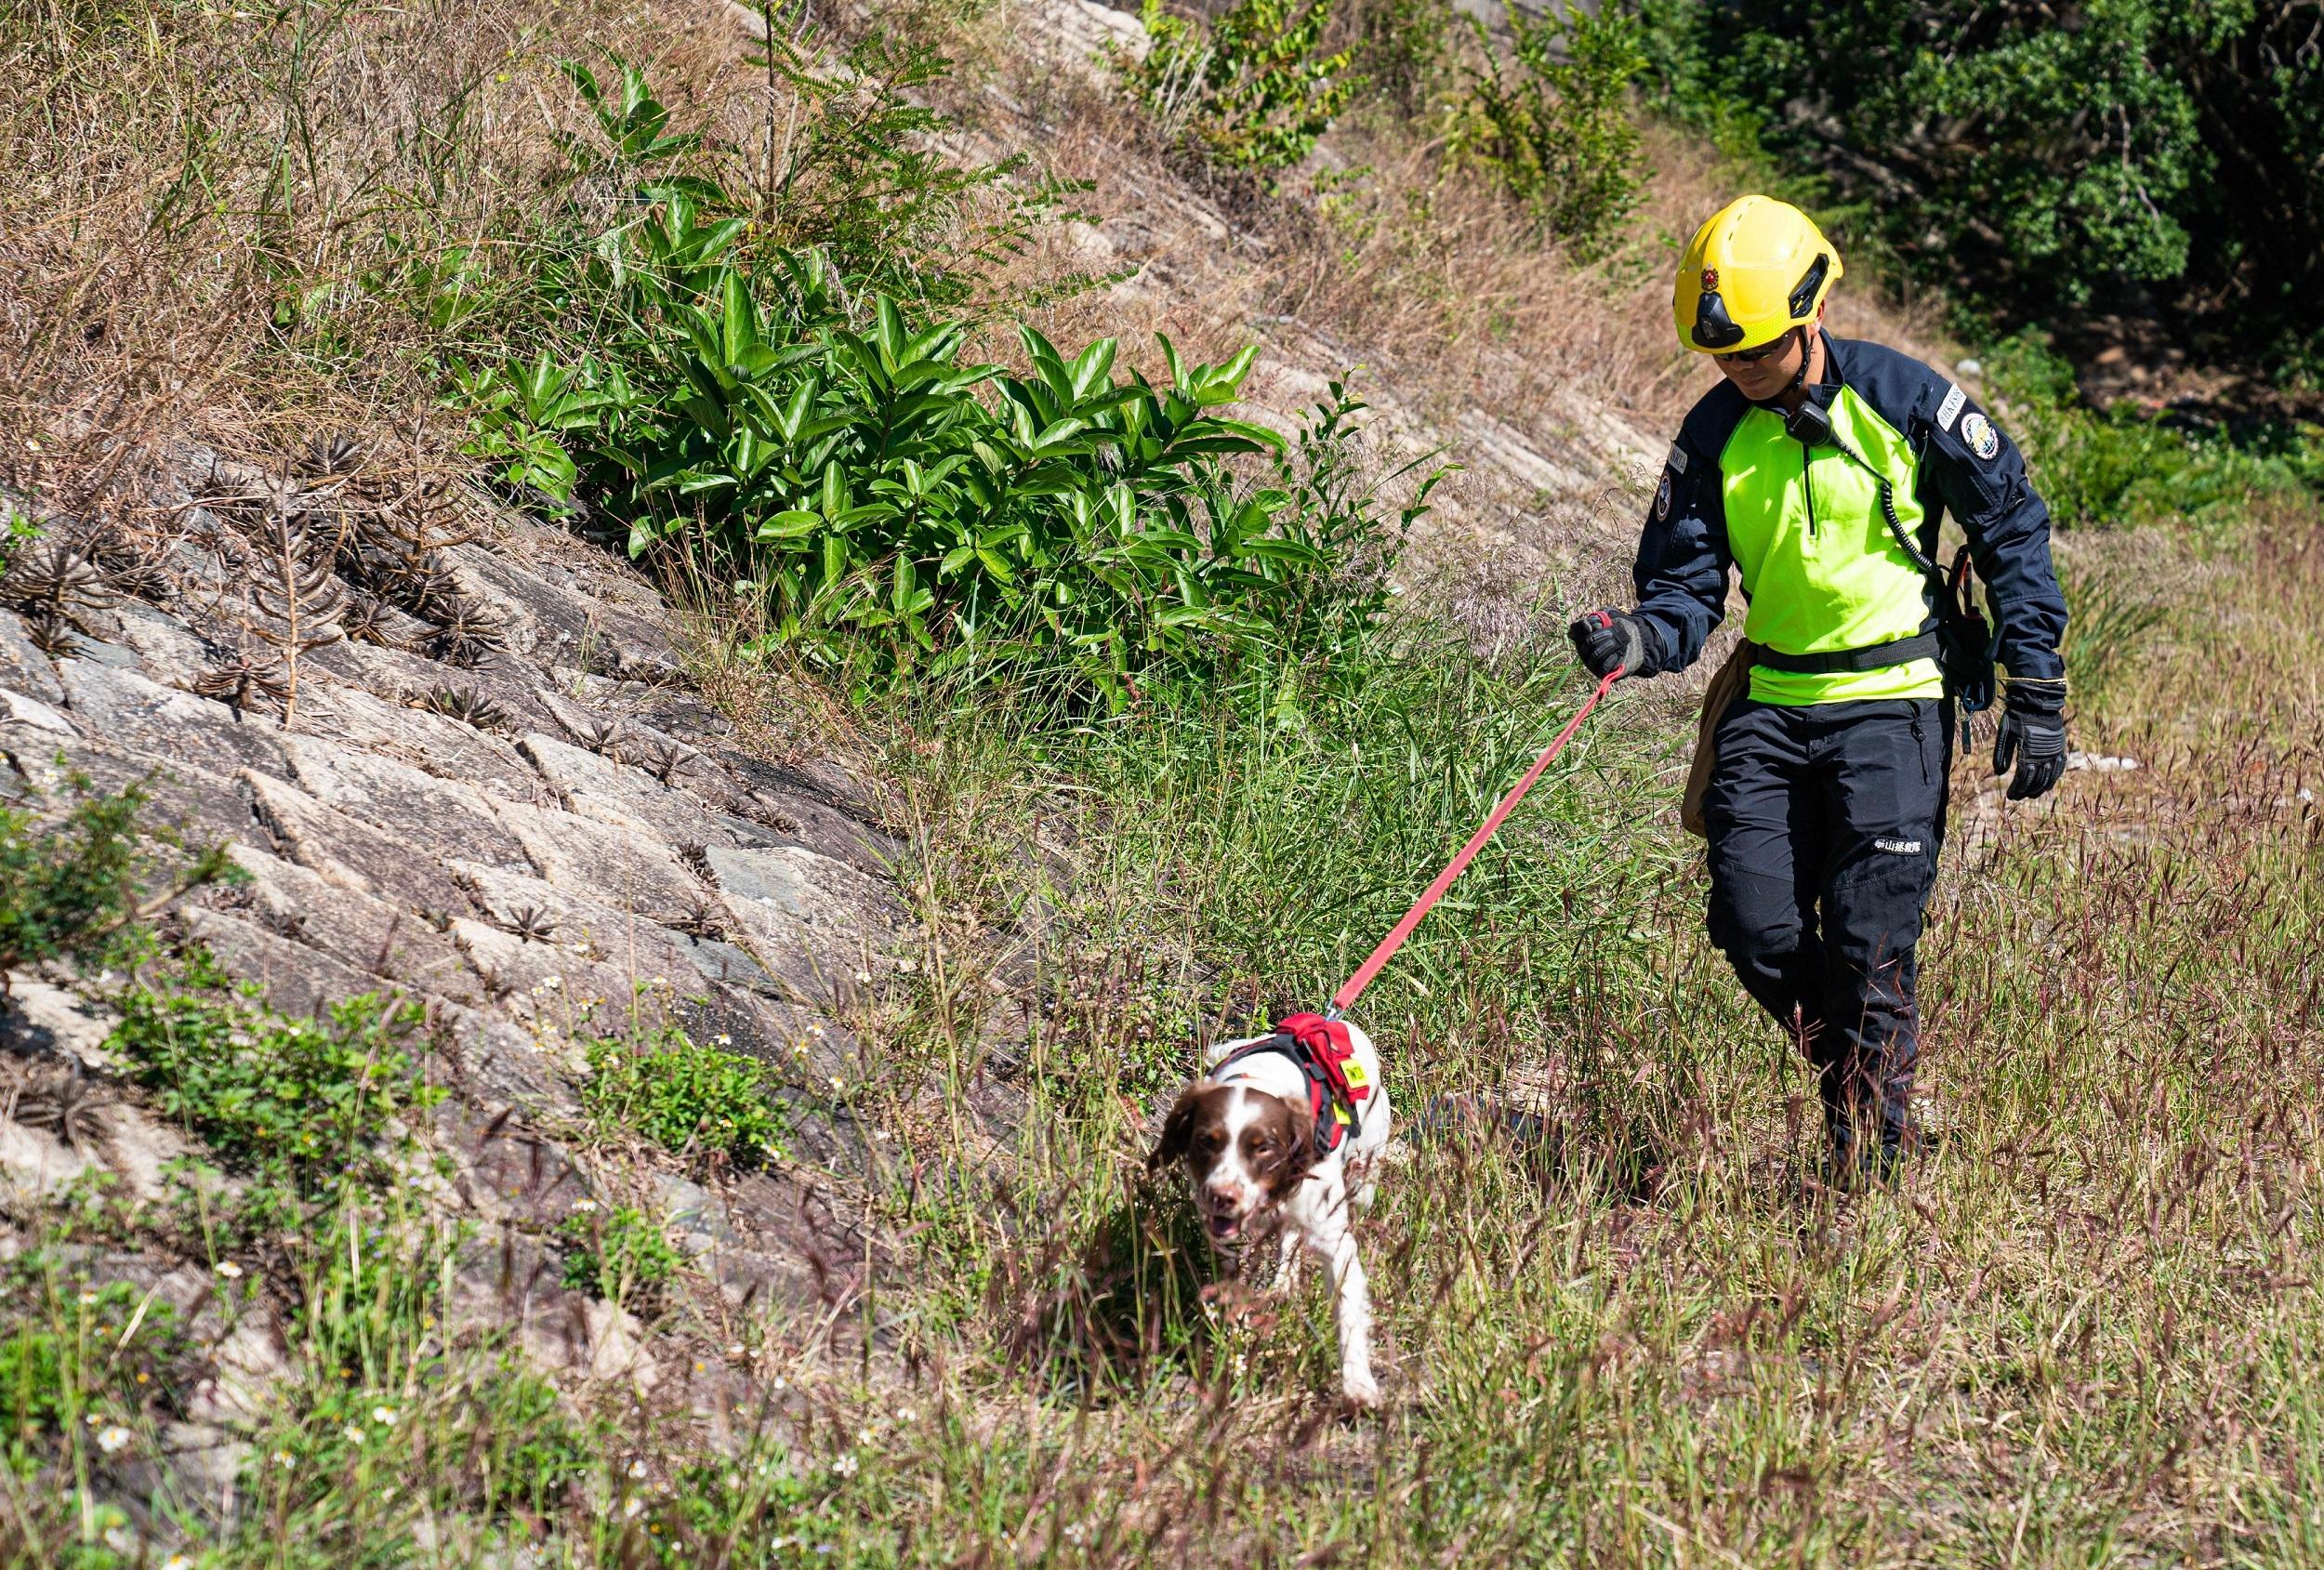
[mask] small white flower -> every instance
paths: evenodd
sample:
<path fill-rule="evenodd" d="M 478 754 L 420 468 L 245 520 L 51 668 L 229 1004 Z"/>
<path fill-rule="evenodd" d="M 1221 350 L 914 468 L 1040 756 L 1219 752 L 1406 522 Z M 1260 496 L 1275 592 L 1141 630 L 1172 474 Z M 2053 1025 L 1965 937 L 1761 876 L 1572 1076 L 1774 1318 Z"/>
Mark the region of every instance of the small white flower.
<path fill-rule="evenodd" d="M 366 1436 L 365 1431 L 359 1427 L 351 1425 L 343 1430 L 344 1437 L 351 1443 L 360 1444 L 365 1440 Z"/>
<path fill-rule="evenodd" d="M 642 1501 L 632 1496 L 624 1502 L 622 1513 L 625 1519 L 633 1519 L 641 1512 L 643 1508 Z"/>
<path fill-rule="evenodd" d="M 82 1306 L 93 1306 L 99 1302 L 99 1293 L 85 1290 L 79 1294 L 79 1301 Z"/>
<path fill-rule="evenodd" d="M 666 976 L 656 975 L 650 980 L 650 986 L 655 989 L 667 989 L 671 985 Z"/>
<path fill-rule="evenodd" d="M 117 1525 L 107 1528 L 102 1535 L 104 1542 L 116 1552 L 126 1554 L 134 1551 L 137 1544 L 136 1535 L 126 1527 Z"/>
<path fill-rule="evenodd" d="M 393 1426 L 399 1417 L 396 1409 L 384 1405 L 378 1405 L 372 1408 L 371 1415 L 374 1421 L 383 1426 Z"/>
<path fill-rule="evenodd" d="M 840 1077 L 835 1075 L 830 1077 L 831 1088 L 836 1091 L 843 1088 L 843 1083 Z"/>
<path fill-rule="evenodd" d="M 96 1437 L 99 1448 L 108 1455 L 118 1453 L 129 1445 L 133 1437 L 131 1431 L 123 1425 L 113 1424 L 100 1429 Z"/>
<path fill-rule="evenodd" d="M 294 1458 L 291 1453 L 286 1450 L 278 1449 L 272 1453 L 272 1459 L 279 1464 L 285 1465 L 292 1464 Z"/>
<path fill-rule="evenodd" d="M 859 1464 L 852 1453 L 839 1456 L 833 1463 L 833 1471 L 842 1477 L 853 1477 L 859 1470 Z"/>
<path fill-rule="evenodd" d="M 390 1484 L 381 1490 L 379 1497 L 382 1503 L 391 1502 L 398 1491 L 397 1486 Z"/>
<path fill-rule="evenodd" d="M 563 983 L 562 976 L 552 974 L 539 983 L 535 991 L 545 994 L 561 990 Z"/>
<path fill-rule="evenodd" d="M 898 1415 L 900 1421 L 907 1425 L 917 1422 L 917 1413 L 915 1408 L 907 1407 L 901 1410 Z"/>
<path fill-rule="evenodd" d="M 193 1562 L 187 1554 L 178 1553 L 170 1556 L 164 1562 L 163 1570 L 192 1570 Z"/>
<path fill-rule="evenodd" d="M 857 1437 L 859 1445 L 868 1446 L 874 1444 L 876 1436 L 870 1428 L 859 1430 Z"/>
<path fill-rule="evenodd" d="M 788 1389 L 787 1380 L 785 1377 L 777 1375 L 771 1380 L 772 1388 L 778 1392 Z"/>
<path fill-rule="evenodd" d="M 869 984 L 873 979 L 871 974 L 867 971 L 857 971 L 855 975 L 855 979 L 859 984 Z"/>
<path fill-rule="evenodd" d="M 824 1026 L 819 1023 L 812 1023 L 807 1027 L 809 1036 L 822 1036 L 826 1034 Z"/>
<path fill-rule="evenodd" d="M 642 1480 L 649 1474 L 646 1463 L 641 1459 L 635 1459 L 627 1466 L 627 1475 L 633 1480 Z"/>
<path fill-rule="evenodd" d="M 592 1198 L 583 1197 L 574 1201 L 572 1208 L 576 1213 L 593 1213 L 599 1208 L 598 1203 Z"/>
<path fill-rule="evenodd" d="M 730 1047 L 732 1043 L 732 1036 L 727 1033 L 719 1033 L 715 1037 L 716 1043 L 721 1047 Z"/>
<path fill-rule="evenodd" d="M 243 1276 L 244 1273 L 243 1267 L 231 1260 L 218 1261 L 215 1266 L 216 1273 L 228 1279 L 237 1279 Z"/>
<path fill-rule="evenodd" d="M 891 1137 L 886 1129 L 875 1130 L 874 1140 L 878 1142 L 886 1142 Z"/>

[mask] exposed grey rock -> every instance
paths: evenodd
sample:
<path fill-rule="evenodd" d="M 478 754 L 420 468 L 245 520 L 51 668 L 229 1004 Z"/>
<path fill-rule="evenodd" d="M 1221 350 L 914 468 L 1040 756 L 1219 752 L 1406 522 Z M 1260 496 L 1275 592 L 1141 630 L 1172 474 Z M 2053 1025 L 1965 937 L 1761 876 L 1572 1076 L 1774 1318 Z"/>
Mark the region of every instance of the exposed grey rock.
<path fill-rule="evenodd" d="M 542 786 L 537 773 L 508 743 L 486 732 L 411 705 L 390 702 L 358 687 L 335 683 L 302 700 L 302 729 L 356 748 L 405 761 L 438 776 L 462 781 L 494 797 L 533 800 Z"/>
<path fill-rule="evenodd" d="M 0 755 L 5 755 L 9 773 L 0 773 L 0 798 L 16 795 L 14 776 L 56 802 L 66 797 L 73 773 L 84 774 L 97 792 L 117 793 L 134 785 L 148 792 L 145 824 L 178 831 L 191 846 L 202 847 L 231 840 L 250 841 L 260 836 L 247 798 L 231 779 L 178 759 L 133 754 L 84 740 L 71 740 L 46 729 L 20 724 L 0 724 Z"/>
<path fill-rule="evenodd" d="M 0 611 L 0 683 L 53 705 L 64 702 L 64 690 L 57 679 L 52 662 L 27 638 L 21 618 L 12 612 Z"/>
<path fill-rule="evenodd" d="M 699 883 L 678 860 L 676 849 L 643 825 L 624 827 L 566 812 L 504 802 L 499 811 L 500 819 L 516 836 L 539 876 L 549 883 L 617 910 L 635 912 L 666 926 L 683 919 L 696 903 Z"/>
<path fill-rule="evenodd" d="M 46 703 L 31 695 L 0 687 L 0 723 L 20 724 L 66 736 L 76 734 L 72 722 Z"/>
<path fill-rule="evenodd" d="M 401 903 L 416 914 L 459 912 L 467 907 L 462 891 L 435 854 L 337 811 L 293 785 L 245 770 L 238 778 L 281 855 L 340 886 Z M 448 820 L 448 830 L 456 834 L 461 826 L 456 818 Z"/>
<path fill-rule="evenodd" d="M 197 906 L 188 906 L 179 915 L 190 936 L 207 945 L 231 974 L 257 983 L 263 1000 L 282 1013 L 298 1016 L 319 1016 L 334 1002 L 379 989 L 374 978 L 302 943 L 284 938 L 241 917 Z"/>
<path fill-rule="evenodd" d="M 501 825 L 491 803 L 473 786 L 427 772 L 407 763 L 315 737 L 292 734 L 282 739 L 295 779 L 316 798 L 413 845 L 457 845 L 464 858 L 518 867 L 529 865 L 522 844 Z"/>
<path fill-rule="evenodd" d="M 159 610 L 133 600 L 125 600 L 115 612 L 120 623 L 120 642 L 136 652 L 141 672 L 163 685 L 190 691 L 210 663 L 210 651 L 184 622 Z"/>
<path fill-rule="evenodd" d="M 186 762 L 224 776 L 246 768 L 274 777 L 285 777 L 289 770 L 279 739 L 281 727 L 273 720 L 247 711 L 239 719 L 228 706 L 160 685 L 133 669 L 116 668 L 84 657 L 60 661 L 57 669 L 74 717 L 110 747 L 144 754 L 156 765 L 173 768 Z"/>
<path fill-rule="evenodd" d="M 369 977 L 470 1004 L 485 1001 L 479 978 L 454 940 L 405 907 L 331 881 L 314 870 L 246 846 L 236 846 L 232 858 L 251 877 L 246 893 L 253 909 L 276 934 L 310 945 Z"/>
<path fill-rule="evenodd" d="M 488 1220 L 518 1222 L 545 1231 L 562 1223 L 573 1212 L 574 1201 L 590 1194 L 589 1183 L 558 1144 L 535 1131 L 507 1104 L 488 1108 L 460 1102 L 446 1102 L 438 1108 L 437 1125 L 443 1145 L 456 1153 L 456 1186 L 464 1202 Z"/>
<path fill-rule="evenodd" d="M 644 770 L 535 732 L 520 740 L 519 747 L 574 811 L 616 826 L 644 828 L 670 843 L 729 847 L 768 843 L 764 835 L 747 824 L 739 824 L 706 810 L 694 796 L 662 782 Z"/>

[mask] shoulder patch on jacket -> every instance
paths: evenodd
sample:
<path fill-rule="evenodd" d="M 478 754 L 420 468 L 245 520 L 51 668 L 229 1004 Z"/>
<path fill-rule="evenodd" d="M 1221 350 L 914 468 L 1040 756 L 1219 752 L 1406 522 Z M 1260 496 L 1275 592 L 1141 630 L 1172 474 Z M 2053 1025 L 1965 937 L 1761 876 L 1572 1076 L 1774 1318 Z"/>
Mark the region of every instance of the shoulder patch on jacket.
<path fill-rule="evenodd" d="M 1961 439 L 1979 460 L 1989 462 L 1997 455 L 2000 444 L 1998 433 L 1983 415 L 1973 411 L 1961 421 Z"/>
<path fill-rule="evenodd" d="M 1668 465 L 1676 474 L 1683 475 L 1686 472 L 1689 461 L 1687 454 L 1682 446 L 1675 442 L 1670 447 L 1667 460 Z"/>
<path fill-rule="evenodd" d="M 1939 429 L 1950 432 L 1955 419 L 1966 403 L 1966 396 L 1957 384 L 1948 384 L 1948 393 L 1936 412 L 1936 423 Z"/>

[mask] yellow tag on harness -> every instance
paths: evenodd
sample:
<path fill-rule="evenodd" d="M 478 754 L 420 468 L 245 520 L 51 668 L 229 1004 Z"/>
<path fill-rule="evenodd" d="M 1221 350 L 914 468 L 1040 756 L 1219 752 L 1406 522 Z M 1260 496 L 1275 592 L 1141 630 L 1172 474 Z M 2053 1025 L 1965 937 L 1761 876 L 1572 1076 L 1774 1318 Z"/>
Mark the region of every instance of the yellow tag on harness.
<path fill-rule="evenodd" d="M 1333 1105 L 1333 1110 L 1336 1121 L 1341 1125 L 1351 1124 L 1352 1117 L 1348 1108 L 1335 1102 Z"/>
<path fill-rule="evenodd" d="M 1369 1088 L 1367 1077 L 1362 1065 L 1352 1058 L 1341 1064 L 1347 1081 L 1352 1089 L 1361 1091 Z"/>

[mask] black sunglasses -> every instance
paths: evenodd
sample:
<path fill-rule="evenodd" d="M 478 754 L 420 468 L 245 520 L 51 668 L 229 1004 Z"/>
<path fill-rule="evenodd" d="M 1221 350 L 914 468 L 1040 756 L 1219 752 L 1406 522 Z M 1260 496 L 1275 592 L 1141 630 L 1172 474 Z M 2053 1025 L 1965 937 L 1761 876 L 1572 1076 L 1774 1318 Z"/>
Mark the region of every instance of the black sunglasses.
<path fill-rule="evenodd" d="M 1722 363 L 1734 363 L 1755 364 L 1782 351 L 1788 345 L 1791 334 L 1787 333 L 1773 341 L 1758 348 L 1729 353 L 1714 353 L 1713 358 Z"/>

